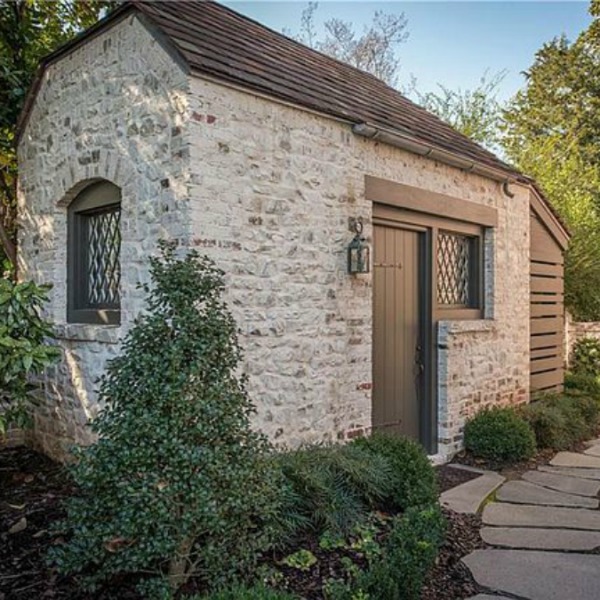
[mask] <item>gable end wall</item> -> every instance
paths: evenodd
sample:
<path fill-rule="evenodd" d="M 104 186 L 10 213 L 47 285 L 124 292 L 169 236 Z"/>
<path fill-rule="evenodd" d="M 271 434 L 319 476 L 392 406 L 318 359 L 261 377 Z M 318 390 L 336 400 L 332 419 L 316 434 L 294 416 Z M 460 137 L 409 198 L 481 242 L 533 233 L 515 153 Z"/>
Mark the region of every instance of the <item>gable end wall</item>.
<path fill-rule="evenodd" d="M 94 388 L 107 360 L 118 352 L 118 341 L 143 305 L 137 282 L 147 280 L 148 256 L 156 251 L 158 238 L 184 238 L 189 228 L 189 211 L 187 190 L 189 147 L 185 129 L 188 81 L 187 75 L 135 16 L 128 16 L 58 60 L 46 69 L 19 146 L 19 277 L 54 284 L 48 312 L 56 324 L 63 353 L 61 363 L 49 370 L 45 383 L 46 403 L 35 416 L 35 440 L 47 453 L 62 459 L 69 443 L 88 443 L 92 439 L 86 424 L 98 411 Z M 122 189 L 122 280 L 121 287 L 122 327 L 66 324 L 66 269 L 67 207 L 81 189 L 97 178 L 109 180 Z"/>

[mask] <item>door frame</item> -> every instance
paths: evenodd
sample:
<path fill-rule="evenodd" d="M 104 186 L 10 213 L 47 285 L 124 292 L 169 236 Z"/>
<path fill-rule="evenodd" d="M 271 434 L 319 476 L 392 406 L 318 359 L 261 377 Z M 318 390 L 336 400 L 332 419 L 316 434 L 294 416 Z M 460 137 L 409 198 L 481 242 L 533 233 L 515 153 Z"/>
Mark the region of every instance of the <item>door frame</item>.
<path fill-rule="evenodd" d="M 422 395 L 422 399 L 419 403 L 419 442 L 431 453 L 437 452 L 437 396 L 435 392 L 437 384 L 437 375 L 435 350 L 432 321 L 433 312 L 432 259 L 432 229 L 420 223 L 416 223 L 409 218 L 392 219 L 387 215 L 382 217 L 377 215 L 378 211 L 374 205 L 373 225 L 377 225 L 416 232 L 420 234 L 418 243 L 419 247 L 417 271 L 418 275 L 418 292 L 421 304 L 419 312 L 419 336 L 422 349 L 422 361 L 424 368 L 418 393 Z"/>

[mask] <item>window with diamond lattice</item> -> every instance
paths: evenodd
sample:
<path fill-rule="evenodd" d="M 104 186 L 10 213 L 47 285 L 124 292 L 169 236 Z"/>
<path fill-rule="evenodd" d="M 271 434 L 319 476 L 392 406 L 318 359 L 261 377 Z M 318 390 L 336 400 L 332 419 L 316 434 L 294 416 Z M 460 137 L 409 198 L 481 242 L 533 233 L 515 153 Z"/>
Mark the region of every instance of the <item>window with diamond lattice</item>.
<path fill-rule="evenodd" d="M 476 294 L 477 286 L 476 278 L 477 250 L 477 238 L 441 231 L 438 235 L 437 252 L 437 305 L 463 307 L 474 307 L 477 302 Z"/>
<path fill-rule="evenodd" d="M 87 188 L 78 196 L 69 208 L 69 251 L 68 256 L 69 268 L 68 321 L 73 322 L 115 324 L 120 323 L 120 279 L 121 275 L 120 256 L 121 239 L 120 224 L 120 189 L 106 181 Z"/>

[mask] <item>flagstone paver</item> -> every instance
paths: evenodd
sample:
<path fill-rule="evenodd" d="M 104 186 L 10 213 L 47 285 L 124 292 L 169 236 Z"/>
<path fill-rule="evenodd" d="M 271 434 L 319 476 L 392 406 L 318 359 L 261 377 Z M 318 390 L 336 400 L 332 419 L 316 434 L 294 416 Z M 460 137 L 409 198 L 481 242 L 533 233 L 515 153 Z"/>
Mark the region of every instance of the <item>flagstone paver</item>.
<path fill-rule="evenodd" d="M 535 484 L 528 481 L 508 481 L 498 491 L 496 497 L 497 501 L 521 504 L 589 508 L 593 509 L 598 507 L 598 500 L 593 498 L 576 495 L 553 490 Z"/>
<path fill-rule="evenodd" d="M 575 494 L 585 496 L 596 497 L 600 489 L 600 481 L 589 480 L 585 479 L 572 477 L 564 475 L 548 473 L 537 471 L 528 471 L 522 475 L 522 479 L 529 482 L 545 487 L 571 494 Z"/>
<path fill-rule="evenodd" d="M 518 549 L 556 550 L 575 551 L 590 551 L 600 547 L 600 531 L 594 531 L 516 527 L 483 527 L 480 533 L 483 540 L 490 545 Z"/>
<path fill-rule="evenodd" d="M 600 598 L 600 555 L 590 555 L 571 553 L 531 551 L 525 550 L 492 550 L 475 550 L 463 560 L 478 583 L 486 588 L 515 595 L 530 600 L 595 600 Z"/>
<path fill-rule="evenodd" d="M 494 472 L 486 472 L 480 476 L 441 494 L 440 500 L 442 505 L 456 512 L 466 514 L 473 514 L 477 513 L 480 507 L 487 497 L 497 489 L 506 479 Z"/>
<path fill-rule="evenodd" d="M 557 467 L 545 465 L 538 467 L 539 471 L 576 477 L 587 479 L 593 479 L 600 480 L 600 469 L 568 467 Z"/>
<path fill-rule="evenodd" d="M 586 468 L 591 468 L 600 469 L 600 457 L 596 457 L 578 453 L 570 452 L 559 452 L 549 463 L 553 466 L 573 467 Z"/>
<path fill-rule="evenodd" d="M 600 457 L 600 445 L 595 445 L 590 447 L 586 450 L 583 453 L 587 455 Z"/>
<path fill-rule="evenodd" d="M 514 527 L 534 527 L 580 529 L 585 530 L 600 531 L 600 511 L 586 509 L 524 505 L 501 503 L 487 504 L 483 512 L 482 518 L 485 525 Z"/>
<path fill-rule="evenodd" d="M 560 452 L 546 465 L 524 473 L 519 480 L 506 481 L 496 492 L 495 501 L 486 505 L 482 513 L 483 526 L 480 533 L 483 540 L 490 548 L 478 549 L 462 559 L 484 592 L 469 600 L 502 600 L 507 596 L 524 600 L 600 600 L 600 526 L 599 494 L 600 490 L 600 438 L 582 452 Z"/>
<path fill-rule="evenodd" d="M 505 596 L 501 596 L 497 595 L 492 596 L 487 594 L 479 594 L 476 596 L 474 596 L 467 599 L 468 600 L 511 600 L 511 599 Z"/>

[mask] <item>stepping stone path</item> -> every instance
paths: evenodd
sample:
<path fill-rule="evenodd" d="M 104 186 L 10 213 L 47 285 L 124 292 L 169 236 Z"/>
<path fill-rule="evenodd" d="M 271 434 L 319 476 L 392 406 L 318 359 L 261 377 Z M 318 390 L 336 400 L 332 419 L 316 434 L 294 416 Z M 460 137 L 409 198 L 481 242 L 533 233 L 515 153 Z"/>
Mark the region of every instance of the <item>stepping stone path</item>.
<path fill-rule="evenodd" d="M 477 582 L 486 591 L 467 600 L 501 600 L 509 598 L 523 600 L 600 600 L 600 514 L 599 504 L 600 482 L 600 438 L 587 444 L 588 448 L 583 453 L 560 452 L 546 465 L 523 474 L 521 480 L 507 481 L 491 496 L 494 500 L 483 507 L 481 537 L 490 548 L 479 549 L 464 557 L 463 561 Z M 452 498 L 459 498 L 466 492 L 455 489 Z M 476 480 L 470 481 L 471 489 L 477 488 Z M 480 498 L 480 507 L 484 504 L 484 498 Z M 451 502 L 444 503 L 452 509 Z"/>

